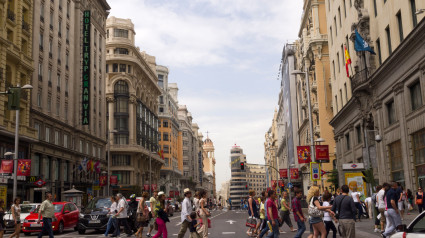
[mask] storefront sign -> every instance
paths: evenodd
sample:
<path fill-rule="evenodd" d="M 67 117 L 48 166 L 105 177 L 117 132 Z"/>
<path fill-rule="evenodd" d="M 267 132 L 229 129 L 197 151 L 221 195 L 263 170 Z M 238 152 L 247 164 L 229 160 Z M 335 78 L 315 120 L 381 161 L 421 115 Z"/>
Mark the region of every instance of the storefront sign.
<path fill-rule="evenodd" d="M 278 182 L 279 187 L 284 187 L 284 182 L 280 180 Z"/>
<path fill-rule="evenodd" d="M 157 189 L 157 184 L 153 184 L 151 185 L 152 191 L 158 190 Z"/>
<path fill-rule="evenodd" d="M 179 191 L 175 191 L 175 195 L 176 197 L 180 196 L 180 192 Z"/>
<path fill-rule="evenodd" d="M 315 147 L 316 157 L 316 161 L 319 161 L 323 163 L 329 162 L 329 146 L 327 145 L 316 145 Z"/>
<path fill-rule="evenodd" d="M 13 160 L 2 160 L 1 163 L 0 173 L 5 174 L 12 174 L 13 172 Z"/>
<path fill-rule="evenodd" d="M 115 175 L 111 175 L 110 178 L 110 184 L 113 185 L 117 185 L 118 181 L 118 177 Z"/>
<path fill-rule="evenodd" d="M 41 187 L 45 185 L 47 183 L 41 179 L 40 179 L 38 180 L 34 183 L 34 184 L 39 187 Z"/>
<path fill-rule="evenodd" d="M 173 198 L 174 196 L 174 191 L 170 191 L 169 193 L 169 197 Z"/>
<path fill-rule="evenodd" d="M 311 159 L 310 146 L 297 146 L 297 150 L 298 162 L 299 164 L 306 163 L 310 163 L 311 161 Z"/>
<path fill-rule="evenodd" d="M 6 178 L 0 177 L 0 183 L 3 184 L 7 184 L 8 183 L 8 179 Z"/>
<path fill-rule="evenodd" d="M 83 39 L 82 62 L 83 62 L 82 67 L 82 125 L 89 125 L 90 119 L 90 36 L 91 32 L 90 31 L 91 25 L 90 20 L 91 14 L 90 10 L 86 10 L 83 14 L 83 33 L 82 31 Z"/>
<path fill-rule="evenodd" d="M 20 176 L 30 176 L 31 172 L 31 160 L 29 159 L 19 159 L 18 162 L 18 168 L 17 175 Z"/>
<path fill-rule="evenodd" d="M 148 185 L 150 184 L 145 184 L 144 186 L 144 190 L 147 191 L 148 191 L 150 186 Z"/>
<path fill-rule="evenodd" d="M 365 168 L 364 163 L 350 163 L 348 164 L 343 164 L 342 166 L 343 170 L 364 170 Z"/>
<path fill-rule="evenodd" d="M 275 180 L 271 180 L 272 187 L 275 188 L 277 185 L 277 181 Z"/>
<path fill-rule="evenodd" d="M 288 170 L 286 169 L 281 169 L 279 170 L 280 178 L 288 178 Z"/>

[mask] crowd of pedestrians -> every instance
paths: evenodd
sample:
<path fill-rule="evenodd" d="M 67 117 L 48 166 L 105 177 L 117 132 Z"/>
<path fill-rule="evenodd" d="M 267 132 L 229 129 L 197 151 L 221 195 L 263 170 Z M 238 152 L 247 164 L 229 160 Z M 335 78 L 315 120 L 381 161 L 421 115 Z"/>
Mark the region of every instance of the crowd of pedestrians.
<path fill-rule="evenodd" d="M 255 191 L 250 191 L 248 199 L 246 199 L 248 214 L 247 226 L 249 227 L 246 232 L 248 236 L 261 238 L 264 237 L 272 238 L 279 237 L 281 227 L 286 223 L 290 229 L 290 231 L 295 233 L 294 238 L 300 238 L 308 227 L 310 230 L 310 237 L 315 237 L 326 238 L 330 234 L 335 238 L 338 234 L 342 237 L 352 238 L 356 237 L 356 223 L 361 221 L 362 217 L 371 219 L 376 215 L 374 231 L 380 233 L 383 238 L 388 237 L 396 231 L 401 229 L 401 223 L 404 217 L 404 213 L 409 214 L 416 206 L 420 214 L 424 210 L 425 206 L 423 201 L 424 195 L 421 188 L 414 194 L 409 190 L 404 190 L 402 186 L 398 182 L 386 183 L 376 186 L 376 191 L 369 198 L 354 188 L 351 192 L 349 186 L 344 185 L 337 189 L 335 195 L 326 191 L 321 195 L 317 186 L 311 186 L 305 197 L 302 190 L 294 188 L 294 197 L 291 202 L 288 198 L 288 191 L 283 191 L 280 199 L 274 190 L 264 191 L 257 198 Z M 296 223 L 298 229 L 294 229 L 291 220 L 291 212 Z M 307 211 L 302 209 L 302 202 L 307 204 Z"/>

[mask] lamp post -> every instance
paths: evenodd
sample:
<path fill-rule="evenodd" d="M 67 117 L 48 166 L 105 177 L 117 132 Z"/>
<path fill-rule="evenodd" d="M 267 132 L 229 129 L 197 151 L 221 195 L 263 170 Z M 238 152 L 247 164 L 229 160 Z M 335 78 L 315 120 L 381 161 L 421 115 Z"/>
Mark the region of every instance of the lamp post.
<path fill-rule="evenodd" d="M 295 75 L 300 75 L 304 74 L 305 76 L 307 95 L 308 110 L 309 118 L 310 136 L 310 140 L 311 154 L 312 162 L 316 162 L 315 156 L 314 145 L 314 138 L 313 125 L 312 116 L 311 105 L 310 92 L 309 79 L 308 74 L 309 76 L 308 68 L 305 69 L 307 69 L 306 72 L 304 72 L 299 70 L 295 70 L 290 74 Z M 314 182 L 314 185 L 317 185 L 317 182 Z"/>
<path fill-rule="evenodd" d="M 22 89 L 33 89 L 33 86 L 27 84 L 21 87 L 18 83 L 16 87 L 12 87 L 6 92 L 0 94 L 9 94 L 9 99 L 8 101 L 9 107 L 13 102 L 14 106 L 13 104 L 14 109 L 9 109 L 12 110 L 16 110 L 15 127 L 15 146 L 14 153 L 8 152 L 4 155 L 14 155 L 14 164 L 13 185 L 13 198 L 16 198 L 17 194 L 17 170 L 18 164 L 19 142 L 19 130 L 20 102 L 20 94 Z"/>
<path fill-rule="evenodd" d="M 113 134 L 117 133 L 117 131 L 115 130 L 109 131 L 109 125 L 108 128 L 107 136 L 108 140 L 108 149 L 107 154 L 108 158 L 107 165 L 107 193 L 109 197 L 110 195 L 110 155 L 111 139 L 110 135 Z"/>
<path fill-rule="evenodd" d="M 321 178 L 321 182 L 322 192 L 324 192 L 324 179 L 322 174 Z M 317 138 L 319 139 L 315 140 L 315 143 L 319 143 L 319 146 L 321 142 L 325 142 L 325 139 L 321 138 Z M 322 163 L 320 160 L 320 168 L 323 169 L 322 167 Z"/>

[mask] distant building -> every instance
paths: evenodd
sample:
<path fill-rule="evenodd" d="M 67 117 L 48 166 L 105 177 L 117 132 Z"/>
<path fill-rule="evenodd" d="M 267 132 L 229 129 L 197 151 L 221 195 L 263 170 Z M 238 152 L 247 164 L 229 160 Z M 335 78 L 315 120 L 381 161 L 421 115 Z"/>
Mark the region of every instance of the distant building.
<path fill-rule="evenodd" d="M 261 194 L 261 192 L 266 191 L 266 167 L 265 165 L 257 164 L 251 164 L 247 163 L 246 166 L 247 173 L 246 174 L 246 179 L 248 184 L 248 188 L 249 192 L 251 190 L 255 191 L 257 195 Z"/>
<path fill-rule="evenodd" d="M 241 200 L 248 198 L 248 188 L 247 175 L 246 156 L 243 152 L 243 149 L 236 145 L 230 150 L 230 163 L 231 173 L 230 188 L 230 192 L 229 196 L 232 202 L 232 206 L 236 208 L 241 207 Z M 244 170 L 241 170 L 241 163 L 245 163 L 245 167 Z"/>
<path fill-rule="evenodd" d="M 221 203 L 223 206 L 227 206 L 228 204 L 226 202 L 228 199 L 230 195 L 230 180 L 228 181 L 222 182 L 221 187 L 221 188 L 218 192 L 217 201 L 221 198 Z"/>
<path fill-rule="evenodd" d="M 203 144 L 203 169 L 206 174 L 210 174 L 211 176 L 212 189 L 208 192 L 211 192 L 212 196 L 215 197 L 217 196 L 216 189 L 216 182 L 215 165 L 216 163 L 214 151 L 215 151 L 213 142 L 212 141 L 207 134 L 207 140 L 206 138 Z"/>
<path fill-rule="evenodd" d="M 278 165 L 278 156 L 277 158 L 278 150 L 278 135 L 279 137 L 278 130 L 278 123 L 277 121 L 278 113 L 275 109 L 271 127 L 269 129 L 265 134 L 265 138 L 264 147 L 265 151 L 264 158 L 267 172 L 265 180 L 266 182 L 266 186 L 269 187 L 271 186 L 271 181 L 279 179 L 278 169 L 282 164 L 283 160 L 281 158 Z"/>

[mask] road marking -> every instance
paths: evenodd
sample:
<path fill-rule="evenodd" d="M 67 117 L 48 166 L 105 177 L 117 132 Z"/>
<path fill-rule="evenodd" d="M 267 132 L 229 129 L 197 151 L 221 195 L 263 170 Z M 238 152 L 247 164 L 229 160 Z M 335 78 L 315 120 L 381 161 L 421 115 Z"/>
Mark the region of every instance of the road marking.
<path fill-rule="evenodd" d="M 180 222 L 175 225 L 178 226 L 179 226 L 183 223 L 181 222 Z"/>
<path fill-rule="evenodd" d="M 235 234 L 235 232 L 222 232 L 223 235 L 230 234 Z"/>
<path fill-rule="evenodd" d="M 235 222 L 237 221 L 229 220 L 225 222 L 229 222 L 231 226 L 234 222 Z"/>

